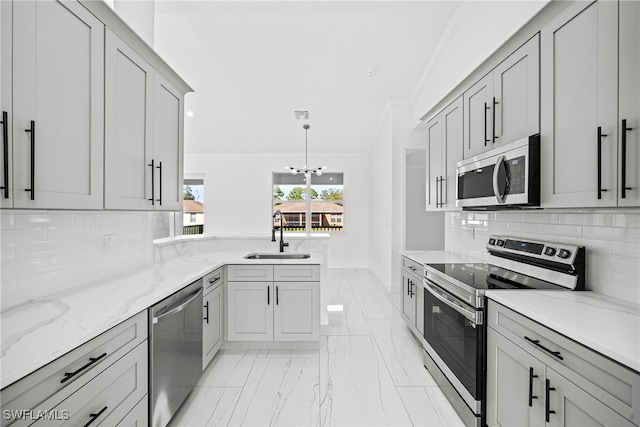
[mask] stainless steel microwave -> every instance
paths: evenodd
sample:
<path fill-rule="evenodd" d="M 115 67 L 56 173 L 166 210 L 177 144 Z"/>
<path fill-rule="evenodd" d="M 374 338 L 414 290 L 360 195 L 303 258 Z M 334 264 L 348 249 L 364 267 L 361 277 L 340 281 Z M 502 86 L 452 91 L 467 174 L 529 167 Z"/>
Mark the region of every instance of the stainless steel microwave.
<path fill-rule="evenodd" d="M 505 144 L 474 157 L 457 163 L 457 196 L 456 205 L 466 209 L 492 209 L 526 207 L 534 207 L 540 205 L 540 135 L 536 134 L 511 143 Z"/>

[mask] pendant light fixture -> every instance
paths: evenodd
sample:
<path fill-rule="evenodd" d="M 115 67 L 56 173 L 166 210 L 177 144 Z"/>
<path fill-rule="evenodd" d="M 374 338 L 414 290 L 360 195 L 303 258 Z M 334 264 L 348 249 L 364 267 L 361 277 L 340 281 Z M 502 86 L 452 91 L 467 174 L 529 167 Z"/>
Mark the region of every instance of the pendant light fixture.
<path fill-rule="evenodd" d="M 305 131 L 305 163 L 302 168 L 295 167 L 285 166 L 285 169 L 290 171 L 292 175 L 296 175 L 299 173 L 303 173 L 307 179 L 314 172 L 317 176 L 321 176 L 323 170 L 327 169 L 327 166 L 325 166 L 309 169 L 308 166 L 308 144 L 307 133 L 310 126 L 309 124 L 304 124 L 303 128 Z"/>

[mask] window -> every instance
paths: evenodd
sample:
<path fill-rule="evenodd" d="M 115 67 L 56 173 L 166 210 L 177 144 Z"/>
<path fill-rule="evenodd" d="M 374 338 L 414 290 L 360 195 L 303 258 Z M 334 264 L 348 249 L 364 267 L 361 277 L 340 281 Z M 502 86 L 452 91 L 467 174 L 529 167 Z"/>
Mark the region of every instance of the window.
<path fill-rule="evenodd" d="M 273 172 L 273 211 L 280 210 L 283 214 L 283 226 L 285 231 L 314 232 L 338 232 L 343 231 L 344 211 L 344 192 L 343 173 L 325 173 L 320 176 L 312 174 L 308 181 L 303 174 L 293 175 L 289 173 Z M 280 227 L 280 219 L 276 218 L 274 222 L 275 227 Z M 307 224 L 306 218 L 310 212 L 311 223 Z"/>
<path fill-rule="evenodd" d="M 185 178 L 183 190 L 183 235 L 195 235 L 204 233 L 204 179 L 189 179 Z"/>

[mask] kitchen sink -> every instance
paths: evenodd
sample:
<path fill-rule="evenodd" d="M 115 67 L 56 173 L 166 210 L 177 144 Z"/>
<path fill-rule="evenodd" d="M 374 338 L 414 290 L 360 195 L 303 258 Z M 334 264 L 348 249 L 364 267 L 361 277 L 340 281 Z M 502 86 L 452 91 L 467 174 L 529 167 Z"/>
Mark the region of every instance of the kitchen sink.
<path fill-rule="evenodd" d="M 276 259 L 280 260 L 285 259 L 283 260 L 292 259 L 305 259 L 310 258 L 311 255 L 308 253 L 250 253 L 243 258 L 248 259 Z"/>

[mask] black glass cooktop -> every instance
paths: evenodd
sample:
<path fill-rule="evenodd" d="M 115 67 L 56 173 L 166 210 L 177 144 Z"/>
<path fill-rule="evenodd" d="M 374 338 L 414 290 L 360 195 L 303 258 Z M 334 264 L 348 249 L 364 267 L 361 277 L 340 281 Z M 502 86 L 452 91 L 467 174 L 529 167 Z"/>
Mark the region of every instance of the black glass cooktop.
<path fill-rule="evenodd" d="M 506 289 L 558 289 L 557 285 L 540 280 L 485 263 L 446 263 L 444 264 L 426 264 L 430 267 L 440 272 L 442 277 L 446 276 L 473 288 L 481 290 Z"/>

